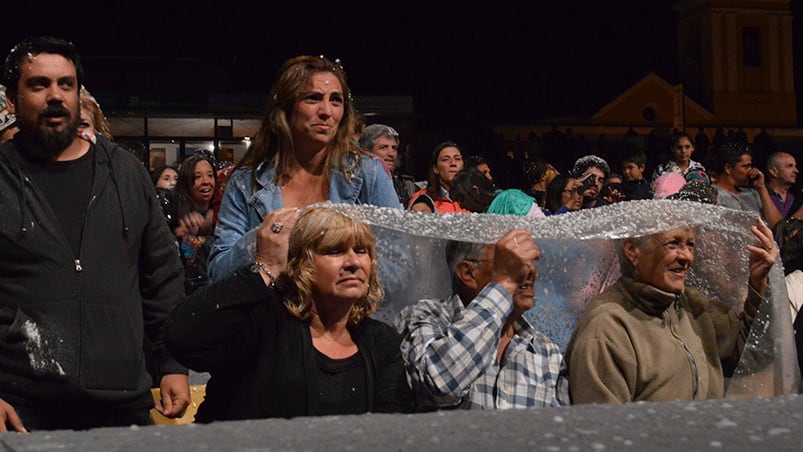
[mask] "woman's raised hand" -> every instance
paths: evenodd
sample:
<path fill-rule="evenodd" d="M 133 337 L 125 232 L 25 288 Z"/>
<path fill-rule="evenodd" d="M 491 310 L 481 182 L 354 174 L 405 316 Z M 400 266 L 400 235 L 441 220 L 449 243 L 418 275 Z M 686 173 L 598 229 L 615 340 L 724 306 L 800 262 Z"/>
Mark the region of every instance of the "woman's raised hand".
<path fill-rule="evenodd" d="M 300 213 L 299 208 L 281 208 L 268 214 L 259 227 L 257 233 L 257 248 L 255 256 L 256 262 L 266 266 L 275 278 L 284 272 L 287 261 L 287 257 L 290 234 L 295 225 Z"/>
<path fill-rule="evenodd" d="M 757 245 L 748 245 L 749 255 L 749 280 L 751 287 L 763 296 L 768 285 L 767 278 L 770 270 L 778 258 L 780 251 L 774 240 L 773 232 L 762 220 L 758 219 L 755 225 L 751 227 L 751 232 L 758 238 L 759 242 Z"/>

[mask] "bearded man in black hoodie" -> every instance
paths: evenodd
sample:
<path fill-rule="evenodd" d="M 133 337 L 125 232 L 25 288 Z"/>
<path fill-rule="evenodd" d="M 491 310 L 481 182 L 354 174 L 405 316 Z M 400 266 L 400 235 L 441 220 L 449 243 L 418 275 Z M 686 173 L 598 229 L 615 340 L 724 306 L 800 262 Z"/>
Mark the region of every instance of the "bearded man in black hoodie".
<path fill-rule="evenodd" d="M 0 400 L 0 431 L 35 429 L 76 429 L 149 423 L 149 409 L 155 406 L 149 390 L 154 380 L 161 388 L 163 399 L 155 404 L 158 411 L 172 418 L 181 415 L 190 401 L 187 371 L 162 350 L 161 333 L 165 316 L 182 295 L 182 268 L 147 172 L 134 156 L 100 136 L 93 143 L 78 136 L 77 127 L 80 119 L 79 92 L 83 77 L 78 52 L 72 44 L 57 38 L 42 37 L 25 40 L 13 48 L 6 61 L 3 79 L 21 131 L 11 140 L 0 145 L 0 204 L 3 214 L 0 226 Z M 148 345 L 155 375 L 146 372 L 144 344 Z"/>

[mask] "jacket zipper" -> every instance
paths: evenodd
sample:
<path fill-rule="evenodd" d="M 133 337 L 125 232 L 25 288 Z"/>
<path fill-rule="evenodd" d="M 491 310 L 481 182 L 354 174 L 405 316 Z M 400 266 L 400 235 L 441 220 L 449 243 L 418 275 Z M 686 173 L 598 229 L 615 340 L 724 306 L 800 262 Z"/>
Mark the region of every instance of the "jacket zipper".
<path fill-rule="evenodd" d="M 697 399 L 699 388 L 699 371 L 694 357 L 683 340 L 677 333 L 675 327 L 668 312 L 665 310 L 663 315 L 673 337 L 679 344 L 684 352 L 690 364 L 692 374 L 693 392 L 693 399 Z M 676 299 L 675 303 L 675 312 L 679 312 L 679 307 Z"/>

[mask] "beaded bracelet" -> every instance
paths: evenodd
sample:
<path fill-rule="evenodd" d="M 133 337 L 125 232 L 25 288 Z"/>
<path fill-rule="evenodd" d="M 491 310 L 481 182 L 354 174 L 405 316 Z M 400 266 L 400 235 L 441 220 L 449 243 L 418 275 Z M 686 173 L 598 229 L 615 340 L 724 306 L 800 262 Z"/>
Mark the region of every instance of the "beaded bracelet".
<path fill-rule="evenodd" d="M 254 262 L 251 269 L 255 273 L 261 271 L 267 275 L 270 281 L 270 288 L 275 288 L 275 278 L 271 273 L 267 266 L 260 262 Z"/>

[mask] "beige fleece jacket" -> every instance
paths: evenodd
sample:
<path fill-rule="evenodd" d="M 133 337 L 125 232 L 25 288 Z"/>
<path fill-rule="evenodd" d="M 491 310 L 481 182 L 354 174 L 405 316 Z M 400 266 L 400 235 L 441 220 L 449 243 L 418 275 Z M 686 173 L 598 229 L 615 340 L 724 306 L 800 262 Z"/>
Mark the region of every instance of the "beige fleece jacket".
<path fill-rule="evenodd" d="M 619 281 L 591 302 L 577 326 L 567 348 L 568 377 L 572 403 L 622 403 L 636 401 L 698 400 L 724 397 L 724 379 L 735 367 L 761 299 L 751 293 L 740 316 L 707 300 L 699 291 L 689 287 L 681 294 L 672 294 L 623 276 Z"/>

